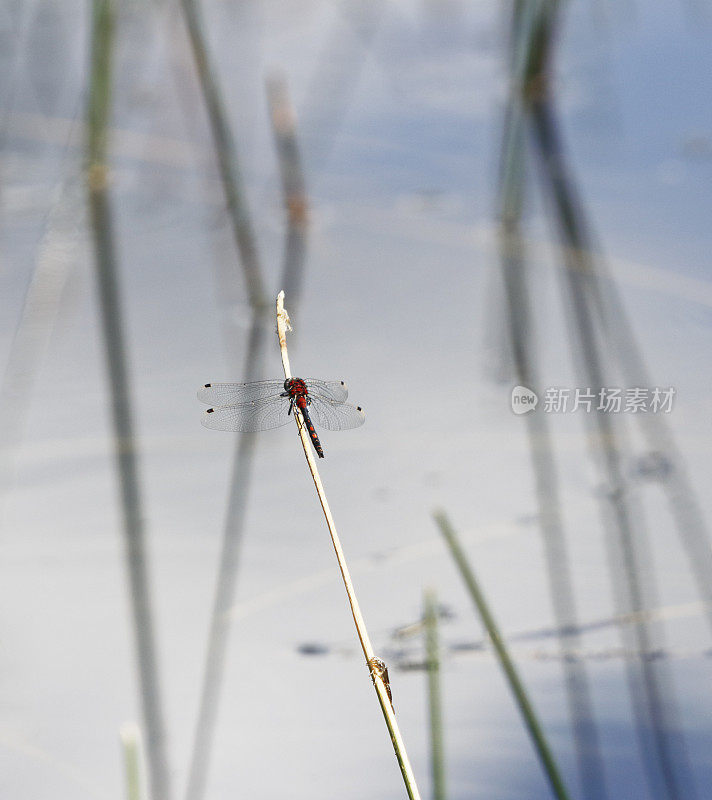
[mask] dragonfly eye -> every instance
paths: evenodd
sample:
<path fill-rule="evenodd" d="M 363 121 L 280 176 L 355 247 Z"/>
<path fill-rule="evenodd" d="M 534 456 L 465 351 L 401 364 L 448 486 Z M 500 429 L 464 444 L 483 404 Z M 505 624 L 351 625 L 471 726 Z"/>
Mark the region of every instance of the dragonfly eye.
<path fill-rule="evenodd" d="M 285 379 L 284 384 L 284 388 L 287 392 L 289 390 L 291 382 L 291 379 Z"/>

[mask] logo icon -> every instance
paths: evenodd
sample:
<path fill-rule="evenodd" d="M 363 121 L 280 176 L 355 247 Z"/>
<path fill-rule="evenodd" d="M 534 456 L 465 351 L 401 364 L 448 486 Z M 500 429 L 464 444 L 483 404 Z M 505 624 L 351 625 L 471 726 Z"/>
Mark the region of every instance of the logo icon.
<path fill-rule="evenodd" d="M 513 412 L 519 416 L 535 409 L 538 403 L 538 397 L 535 392 L 523 386 L 516 386 L 512 389 L 511 398 L 511 407 Z"/>

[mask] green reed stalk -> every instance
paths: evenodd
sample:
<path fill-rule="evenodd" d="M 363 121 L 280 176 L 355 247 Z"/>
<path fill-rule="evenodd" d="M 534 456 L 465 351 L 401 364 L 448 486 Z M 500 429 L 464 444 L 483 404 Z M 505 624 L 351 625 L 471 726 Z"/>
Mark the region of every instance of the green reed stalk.
<path fill-rule="evenodd" d="M 432 792 L 433 800 L 446 800 L 442 712 L 440 686 L 440 667 L 438 633 L 438 607 L 436 595 L 434 590 L 427 590 L 424 595 L 424 612 L 426 655 L 426 659 L 428 682 L 428 699 L 431 749 L 431 766 Z"/>
<path fill-rule="evenodd" d="M 491 640 L 501 667 L 504 673 L 553 793 L 558 800 L 571 800 L 553 755 L 535 711 L 508 651 L 484 595 L 446 514 L 442 511 L 436 511 L 434 518 L 447 544 Z"/>
<path fill-rule="evenodd" d="M 140 765 L 140 733 L 137 725 L 127 723 L 120 729 L 120 737 L 124 764 L 127 800 L 142 800 Z"/>

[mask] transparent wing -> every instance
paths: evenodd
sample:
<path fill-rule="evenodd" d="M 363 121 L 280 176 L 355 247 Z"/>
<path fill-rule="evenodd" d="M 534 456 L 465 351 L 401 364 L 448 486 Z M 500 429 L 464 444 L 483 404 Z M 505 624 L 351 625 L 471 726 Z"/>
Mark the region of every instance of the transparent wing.
<path fill-rule="evenodd" d="M 316 425 L 332 431 L 351 429 L 360 426 L 365 420 L 365 413 L 361 408 L 345 403 L 321 398 L 316 395 L 312 396 L 310 391 L 311 401 L 308 409 L 311 419 Z"/>
<path fill-rule="evenodd" d="M 290 419 L 289 413 L 290 404 L 288 399 L 277 397 L 235 405 L 214 408 L 207 410 L 202 416 L 201 422 L 205 427 L 218 430 L 250 432 L 271 429 L 285 425 Z"/>
<path fill-rule="evenodd" d="M 226 406 L 239 405 L 268 398 L 277 397 L 284 391 L 283 381 L 277 380 L 267 380 L 245 383 L 215 383 L 207 384 L 198 391 L 198 399 L 204 403 L 216 406 Z"/>
<path fill-rule="evenodd" d="M 304 379 L 308 389 L 309 396 L 317 396 L 330 401 L 342 402 L 346 400 L 348 396 L 348 389 L 344 381 L 327 381 L 316 379 Z"/>

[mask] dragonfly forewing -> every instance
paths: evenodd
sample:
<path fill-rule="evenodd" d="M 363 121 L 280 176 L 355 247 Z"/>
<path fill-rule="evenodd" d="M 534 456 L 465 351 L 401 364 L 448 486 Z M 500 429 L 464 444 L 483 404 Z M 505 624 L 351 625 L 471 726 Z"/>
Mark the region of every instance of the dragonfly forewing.
<path fill-rule="evenodd" d="M 283 382 L 279 380 L 267 380 L 247 383 L 215 383 L 207 384 L 198 391 L 198 399 L 204 403 L 216 406 L 227 406 L 238 405 L 255 401 L 261 401 L 272 397 L 278 398 L 284 390 Z"/>
<path fill-rule="evenodd" d="M 290 405 L 289 401 L 279 396 L 252 402 L 209 409 L 202 416 L 202 424 L 208 428 L 225 431 L 232 431 L 251 432 L 276 428 L 287 424 L 290 419 L 289 413 Z"/>

